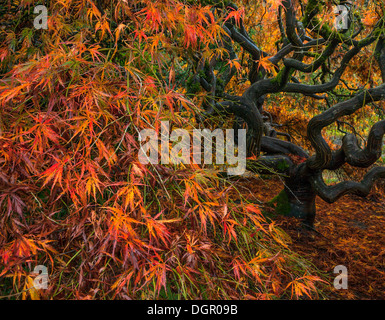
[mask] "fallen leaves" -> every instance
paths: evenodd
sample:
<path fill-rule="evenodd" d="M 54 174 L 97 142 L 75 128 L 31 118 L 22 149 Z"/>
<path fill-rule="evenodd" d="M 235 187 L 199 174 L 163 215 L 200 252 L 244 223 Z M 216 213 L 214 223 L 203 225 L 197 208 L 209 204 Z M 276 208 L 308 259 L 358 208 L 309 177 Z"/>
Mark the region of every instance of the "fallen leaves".
<path fill-rule="evenodd" d="M 290 235 L 292 242 L 287 242 L 289 247 L 298 254 L 308 259 L 329 277 L 330 284 L 326 286 L 327 294 L 333 299 L 384 299 L 385 257 L 384 251 L 385 239 L 383 232 L 385 225 L 385 198 L 383 194 L 377 192 L 376 202 L 354 196 L 345 196 L 334 204 L 328 204 L 317 198 L 317 215 L 315 225 L 317 232 L 306 232 L 301 230 L 297 220 L 283 217 L 278 218 L 278 225 Z M 270 181 L 268 186 L 261 183 L 254 183 L 253 194 L 262 199 L 271 199 L 282 186 L 278 180 Z M 348 290 L 336 290 L 333 286 L 334 275 L 333 270 L 336 265 L 345 265 L 348 270 Z M 298 294 L 308 296 L 303 288 L 303 282 L 294 280 L 288 286 L 293 295 Z"/>

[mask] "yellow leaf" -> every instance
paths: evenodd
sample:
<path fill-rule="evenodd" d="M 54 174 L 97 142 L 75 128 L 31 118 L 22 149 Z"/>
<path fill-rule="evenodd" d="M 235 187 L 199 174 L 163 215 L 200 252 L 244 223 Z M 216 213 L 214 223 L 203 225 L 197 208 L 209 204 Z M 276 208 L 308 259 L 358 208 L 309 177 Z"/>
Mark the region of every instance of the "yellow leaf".
<path fill-rule="evenodd" d="M 27 276 L 23 290 L 25 290 L 22 294 L 22 300 L 26 300 L 27 294 L 28 292 L 32 300 L 40 300 L 40 295 L 38 291 L 34 286 L 34 280 L 29 276 Z"/>

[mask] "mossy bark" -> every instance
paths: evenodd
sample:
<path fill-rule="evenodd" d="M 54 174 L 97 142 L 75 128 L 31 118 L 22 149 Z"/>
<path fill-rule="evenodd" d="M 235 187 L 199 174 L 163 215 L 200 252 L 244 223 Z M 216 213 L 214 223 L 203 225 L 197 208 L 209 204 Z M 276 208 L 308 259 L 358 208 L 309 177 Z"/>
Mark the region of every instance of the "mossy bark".
<path fill-rule="evenodd" d="M 310 196 L 302 197 L 298 194 L 293 194 L 292 190 L 286 190 L 286 187 L 278 196 L 274 198 L 272 202 L 275 204 L 275 209 L 276 213 L 282 215 L 291 217 L 295 217 L 299 219 L 303 222 L 305 226 L 313 227 L 316 210 L 315 201 L 315 196 Z"/>
<path fill-rule="evenodd" d="M 309 227 L 313 227 L 316 211 L 316 207 L 315 203 L 316 195 L 309 181 L 305 175 L 294 175 L 289 178 L 285 179 L 285 188 L 270 202 L 274 204 L 276 213 L 285 216 L 295 217 L 303 221 L 304 225 Z"/>

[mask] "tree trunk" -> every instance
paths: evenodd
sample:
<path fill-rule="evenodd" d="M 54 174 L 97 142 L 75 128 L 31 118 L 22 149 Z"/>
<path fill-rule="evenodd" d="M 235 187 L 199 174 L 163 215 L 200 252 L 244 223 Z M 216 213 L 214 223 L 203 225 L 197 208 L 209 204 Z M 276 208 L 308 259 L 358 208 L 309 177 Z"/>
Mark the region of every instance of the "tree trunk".
<path fill-rule="evenodd" d="M 313 228 L 316 211 L 315 201 L 316 195 L 309 180 L 310 177 L 308 173 L 301 173 L 300 170 L 295 170 L 290 177 L 285 178 L 285 187 L 277 197 L 272 200 L 276 205 L 276 211 L 278 214 L 282 214 L 286 216 L 295 217 L 301 220 L 305 226 Z"/>

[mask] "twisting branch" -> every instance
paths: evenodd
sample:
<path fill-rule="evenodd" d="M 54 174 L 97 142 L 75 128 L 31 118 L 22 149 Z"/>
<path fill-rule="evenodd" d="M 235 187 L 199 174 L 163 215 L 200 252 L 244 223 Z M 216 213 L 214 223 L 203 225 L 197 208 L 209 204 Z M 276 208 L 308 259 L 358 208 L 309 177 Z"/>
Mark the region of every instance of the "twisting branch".
<path fill-rule="evenodd" d="M 376 123 L 371 129 L 369 134 L 367 143 L 366 147 L 362 150 L 358 145 L 357 137 L 353 134 L 344 135 L 346 136 L 343 139 L 343 145 L 342 147 L 346 158 L 346 162 L 352 166 L 366 168 L 370 166 L 376 162 L 380 158 L 382 153 L 383 139 L 385 132 L 385 119 Z"/>
<path fill-rule="evenodd" d="M 378 40 L 375 50 L 375 57 L 378 64 L 380 68 L 382 77 L 382 81 L 385 82 L 385 40 L 384 36 L 381 36 Z"/>
<path fill-rule="evenodd" d="M 305 64 L 297 60 L 291 59 L 285 59 L 284 62 L 285 66 L 293 68 L 299 71 L 301 71 L 307 73 L 313 72 L 319 68 L 327 59 L 329 57 L 333 54 L 339 43 L 339 41 L 337 40 L 332 40 L 330 43 L 318 59 L 311 64 Z"/>
<path fill-rule="evenodd" d="M 371 102 L 381 100 L 385 98 L 385 83 L 376 88 L 367 90 L 346 101 L 339 103 L 326 111 L 310 120 L 307 131 L 309 140 L 316 151 L 316 155 L 308 159 L 307 162 L 308 167 L 314 170 L 326 168 L 332 159 L 332 153 L 330 148 L 322 136 L 321 132 L 323 128 L 331 124 L 341 117 L 344 116 L 349 115 Z"/>
<path fill-rule="evenodd" d="M 302 47 L 303 43 L 301 38 L 297 33 L 298 22 L 296 18 L 295 12 L 292 1 L 290 0 L 285 0 L 281 3 L 285 9 L 286 15 L 286 33 L 287 37 L 291 44 L 298 47 Z"/>
<path fill-rule="evenodd" d="M 375 167 L 366 174 L 361 182 L 347 181 L 342 182 L 332 186 L 327 186 L 324 181 L 320 172 L 311 178 L 311 184 L 317 195 L 325 201 L 329 203 L 333 203 L 346 194 L 355 194 L 362 197 L 366 197 L 370 192 L 372 188 L 375 181 L 381 178 L 385 178 L 385 167 Z"/>

